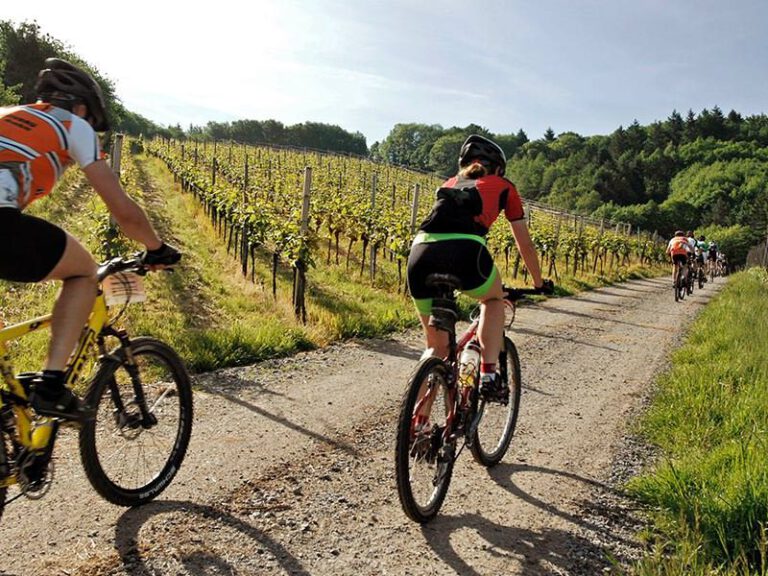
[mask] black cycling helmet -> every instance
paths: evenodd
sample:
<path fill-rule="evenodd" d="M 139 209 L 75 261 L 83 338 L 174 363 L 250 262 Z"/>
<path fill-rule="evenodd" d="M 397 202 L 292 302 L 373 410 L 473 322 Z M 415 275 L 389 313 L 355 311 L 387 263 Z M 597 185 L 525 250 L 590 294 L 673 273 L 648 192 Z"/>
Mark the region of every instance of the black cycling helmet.
<path fill-rule="evenodd" d="M 503 177 L 506 166 L 506 157 L 501 147 L 491 140 L 480 135 L 473 134 L 466 139 L 461 148 L 459 156 L 459 167 L 462 168 L 468 165 L 475 160 L 479 160 L 486 166 L 493 170 L 497 167 L 501 168 L 499 174 Z"/>
<path fill-rule="evenodd" d="M 96 132 L 105 132 L 110 128 L 102 91 L 99 85 L 88 73 L 68 62 L 58 58 L 49 58 L 45 60 L 44 68 L 39 72 L 35 90 L 38 96 L 45 101 L 60 99 L 59 94 L 69 96 L 69 100 L 80 100 L 88 107 L 87 119 Z"/>

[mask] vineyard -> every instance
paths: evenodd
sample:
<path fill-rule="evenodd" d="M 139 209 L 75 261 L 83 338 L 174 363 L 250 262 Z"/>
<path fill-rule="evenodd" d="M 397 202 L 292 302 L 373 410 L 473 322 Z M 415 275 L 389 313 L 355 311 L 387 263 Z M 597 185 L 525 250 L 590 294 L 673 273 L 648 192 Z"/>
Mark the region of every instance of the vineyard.
<path fill-rule="evenodd" d="M 397 290 L 405 292 L 404 269 L 415 227 L 428 213 L 432 203 L 432 193 L 442 182 L 438 176 L 372 162 L 358 157 L 334 155 L 313 151 L 211 142 L 183 142 L 165 139 L 131 142 L 132 151 L 143 150 L 163 160 L 185 191 L 194 194 L 231 252 L 240 262 L 243 275 L 252 274 L 257 257 L 271 260 L 273 294 L 280 265 L 287 266 L 293 271 L 293 298 L 296 314 L 305 319 L 304 292 L 307 270 L 320 263 L 345 267 L 347 272 L 379 281 L 381 257 L 397 266 Z M 559 283 L 563 276 L 599 275 L 635 264 L 646 265 L 662 260 L 664 247 L 652 234 L 630 230 L 623 224 L 593 221 L 526 202 L 526 212 L 531 235 L 541 256 L 543 272 Z M 496 223 L 489 234 L 489 246 L 506 276 L 527 278 L 508 226 Z"/>

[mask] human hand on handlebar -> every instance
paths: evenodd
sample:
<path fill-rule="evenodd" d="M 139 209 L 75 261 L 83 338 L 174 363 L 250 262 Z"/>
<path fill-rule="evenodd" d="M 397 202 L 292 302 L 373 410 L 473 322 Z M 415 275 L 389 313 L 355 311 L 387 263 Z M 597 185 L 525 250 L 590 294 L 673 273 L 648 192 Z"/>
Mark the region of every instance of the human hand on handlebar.
<path fill-rule="evenodd" d="M 181 252 L 174 247 L 164 242 L 160 247 L 154 250 L 147 250 L 139 254 L 139 258 L 142 264 L 152 271 L 172 267 L 180 261 L 182 256 Z"/>

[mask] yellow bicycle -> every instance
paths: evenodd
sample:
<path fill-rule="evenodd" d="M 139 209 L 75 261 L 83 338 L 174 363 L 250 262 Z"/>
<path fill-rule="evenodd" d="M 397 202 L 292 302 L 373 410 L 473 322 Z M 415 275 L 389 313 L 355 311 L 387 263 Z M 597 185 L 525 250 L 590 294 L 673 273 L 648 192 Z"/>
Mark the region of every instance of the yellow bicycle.
<path fill-rule="evenodd" d="M 79 447 L 84 470 L 94 489 L 109 502 L 124 506 L 140 506 L 158 496 L 171 482 L 185 457 L 192 430 L 193 404 L 190 378 L 182 360 L 170 346 L 152 337 L 131 338 L 115 325 L 126 305 L 144 299 L 141 276 L 147 272 L 140 258 L 115 258 L 103 264 L 98 271 L 100 290 L 92 312 L 66 369 L 66 384 L 72 388 L 89 372 L 85 396 L 86 416 L 79 425 Z M 0 517 L 7 503 L 22 496 L 37 500 L 47 493 L 52 481 L 54 468 L 53 451 L 61 420 L 36 415 L 28 400 L 34 373 L 15 374 L 6 343 L 50 325 L 51 315 L 5 327 L 0 323 L 0 496 Z M 18 494 L 8 499 L 8 491 L 18 487 Z M 99 353 L 92 364 L 94 350 Z"/>

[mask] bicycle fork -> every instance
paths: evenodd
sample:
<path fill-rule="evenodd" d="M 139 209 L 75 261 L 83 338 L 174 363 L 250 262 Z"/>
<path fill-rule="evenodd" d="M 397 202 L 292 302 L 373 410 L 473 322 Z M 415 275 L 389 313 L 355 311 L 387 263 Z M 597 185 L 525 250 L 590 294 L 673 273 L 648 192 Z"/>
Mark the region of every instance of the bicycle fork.
<path fill-rule="evenodd" d="M 125 428 L 134 429 L 140 428 L 148 429 L 157 424 L 157 419 L 147 405 L 146 398 L 141 380 L 141 376 L 131 347 L 131 343 L 127 333 L 120 331 L 115 334 L 121 342 L 121 348 L 117 353 L 125 358 L 122 364 L 130 378 L 133 392 L 133 398 L 130 404 L 137 406 L 139 412 L 132 414 L 128 412 L 121 396 L 119 387 L 113 373 L 108 384 L 111 398 L 115 408 L 115 419 L 120 430 Z"/>

